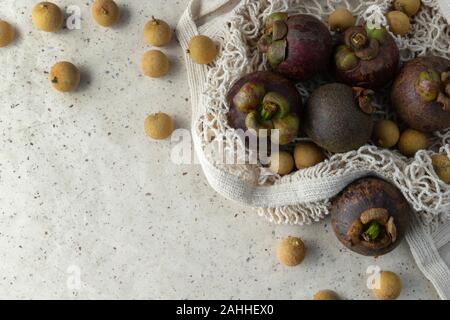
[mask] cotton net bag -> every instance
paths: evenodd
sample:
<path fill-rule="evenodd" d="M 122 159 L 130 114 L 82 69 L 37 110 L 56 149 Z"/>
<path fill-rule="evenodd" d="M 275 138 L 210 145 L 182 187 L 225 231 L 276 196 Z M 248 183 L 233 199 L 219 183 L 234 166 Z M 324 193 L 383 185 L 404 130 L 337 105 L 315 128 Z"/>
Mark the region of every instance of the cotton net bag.
<path fill-rule="evenodd" d="M 324 22 L 337 7 L 347 7 L 357 18 L 357 25 L 365 22 L 383 26 L 389 30 L 385 16 L 392 6 L 392 1 L 374 0 L 365 1 L 335 0 L 241 0 L 222 0 L 212 1 L 192 0 L 180 21 L 177 32 L 181 45 L 186 48 L 190 39 L 196 34 L 204 34 L 213 38 L 220 46 L 220 55 L 213 64 L 206 66 L 194 65 L 186 54 L 186 62 L 192 101 L 192 134 L 197 157 L 209 182 L 214 189 L 225 197 L 255 208 L 260 215 L 275 223 L 296 224 L 308 224 L 324 219 L 329 212 L 330 199 L 354 180 L 370 175 L 380 177 L 396 185 L 416 212 L 407 239 L 419 267 L 433 283 L 442 298 L 450 298 L 450 271 L 437 251 L 450 240 L 450 186 L 441 181 L 433 169 L 431 156 L 437 153 L 450 155 L 450 129 L 434 133 L 429 137 L 430 148 L 417 152 L 414 158 L 406 158 L 395 150 L 382 149 L 370 144 L 348 153 L 328 154 L 327 160 L 311 168 L 297 171 L 287 176 L 281 177 L 273 173 L 260 163 L 247 164 L 246 160 L 255 156 L 245 146 L 245 142 L 241 135 L 228 125 L 227 118 L 229 107 L 226 101 L 227 92 L 234 82 L 247 73 L 267 69 L 267 64 L 256 45 L 262 34 L 265 17 L 276 11 L 311 14 Z M 427 54 L 440 56 L 450 59 L 450 2 L 446 0 L 438 1 L 422 0 L 421 10 L 411 19 L 411 28 L 407 36 L 397 37 L 391 33 L 399 48 L 402 62 Z M 391 111 L 387 91 L 377 94 L 376 109 L 376 119 L 395 119 L 396 115 Z M 305 102 L 313 90 L 330 79 L 316 77 L 310 81 L 297 83 L 297 88 Z M 300 137 L 296 142 L 309 139 Z"/>

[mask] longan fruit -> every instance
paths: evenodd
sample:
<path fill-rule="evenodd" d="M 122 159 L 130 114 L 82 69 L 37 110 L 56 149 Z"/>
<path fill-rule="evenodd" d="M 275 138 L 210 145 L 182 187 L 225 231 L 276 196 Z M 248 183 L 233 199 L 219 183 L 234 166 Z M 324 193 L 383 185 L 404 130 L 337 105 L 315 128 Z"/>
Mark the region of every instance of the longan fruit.
<path fill-rule="evenodd" d="M 141 67 L 144 74 L 149 77 L 155 78 L 159 78 L 165 76 L 169 72 L 170 66 L 170 62 L 165 54 L 158 50 L 150 50 L 144 54 L 141 60 Z"/>
<path fill-rule="evenodd" d="M 170 43 L 172 39 L 172 31 L 169 25 L 165 21 L 157 19 L 153 17 L 144 27 L 144 37 L 147 43 L 154 46 L 162 47 Z"/>
<path fill-rule="evenodd" d="M 314 294 L 313 300 L 340 300 L 338 294 L 335 292 L 331 290 L 321 290 Z"/>
<path fill-rule="evenodd" d="M 447 155 L 439 154 L 437 154 L 432 156 L 432 164 L 435 171 L 438 176 L 442 181 L 446 183 L 450 183 L 450 160 Z"/>
<path fill-rule="evenodd" d="M 409 16 L 413 16 L 419 11 L 421 4 L 421 0 L 395 0 L 394 4 L 394 8 L 398 11 L 402 11 L 403 12 Z"/>
<path fill-rule="evenodd" d="M 344 8 L 339 8 L 330 14 L 328 22 L 331 30 L 335 31 L 342 32 L 349 28 L 354 26 L 356 22 L 356 18 L 354 17 L 350 11 Z"/>
<path fill-rule="evenodd" d="M 269 167 L 271 171 L 278 174 L 282 176 L 288 174 L 292 172 L 294 168 L 294 160 L 291 154 L 287 152 L 283 151 L 279 152 L 271 155 L 270 160 L 270 167 Z"/>
<path fill-rule="evenodd" d="M 392 272 L 388 271 L 382 271 L 379 276 L 380 277 L 379 281 L 380 287 L 372 289 L 374 296 L 379 300 L 393 300 L 397 299 L 400 295 L 402 289 L 402 285 L 401 280 L 398 275 Z"/>
<path fill-rule="evenodd" d="M 295 163 L 298 170 L 303 169 L 311 167 L 325 160 L 325 156 L 322 149 L 315 144 L 311 142 L 303 142 L 299 143 L 295 146 L 294 155 Z"/>
<path fill-rule="evenodd" d="M 400 132 L 398 127 L 394 121 L 388 120 L 380 120 L 375 124 L 372 136 L 373 141 L 379 146 L 385 148 L 390 148 L 394 146 L 398 143 L 400 136 Z"/>
<path fill-rule="evenodd" d="M 191 58 L 195 63 L 200 64 L 208 64 L 212 62 L 216 58 L 218 54 L 218 49 L 216 45 L 213 40 L 206 36 L 199 35 L 194 37 L 190 40 L 188 48 L 188 52 Z"/>
<path fill-rule="evenodd" d="M 396 35 L 403 36 L 408 33 L 410 28 L 410 24 L 409 17 L 404 13 L 400 11 L 390 11 L 392 12 L 388 12 L 386 16 L 391 32 L 395 34 Z"/>
<path fill-rule="evenodd" d="M 163 140 L 167 138 L 171 135 L 175 128 L 175 124 L 172 118 L 168 115 L 164 113 L 160 112 L 159 113 L 155 113 L 148 116 L 145 120 L 144 125 L 144 129 L 147 135 L 156 140 Z"/>
<path fill-rule="evenodd" d="M 276 253 L 279 262 L 286 266 L 296 266 L 300 264 L 304 259 L 306 254 L 306 250 L 305 246 L 303 242 L 300 238 L 294 237 L 289 236 L 279 242 Z"/>
<path fill-rule="evenodd" d="M 401 135 L 398 143 L 398 147 L 401 153 L 406 156 L 410 157 L 414 156 L 417 151 L 427 148 L 428 144 L 427 137 L 421 132 L 416 130 L 410 129 L 406 129 Z"/>
<path fill-rule="evenodd" d="M 80 82 L 80 72 L 76 66 L 71 63 L 66 61 L 56 63 L 51 69 L 50 74 L 50 80 L 52 84 L 55 89 L 61 92 L 67 92 L 74 91 L 78 86 Z"/>
<path fill-rule="evenodd" d="M 35 26 L 40 30 L 47 32 L 55 32 L 59 30 L 63 26 L 64 20 L 64 14 L 60 8 L 56 5 L 50 2 L 40 2 L 33 7 L 32 14 L 32 20 Z"/>
<path fill-rule="evenodd" d="M 112 0 L 96 0 L 92 6 L 92 15 L 95 21 L 100 25 L 104 27 L 109 27 L 115 25 L 119 21 L 120 17 L 120 12 L 119 8 L 116 3 Z"/>
<path fill-rule="evenodd" d="M 8 22 L 1 20 L 0 21 L 0 47 L 5 47 L 15 40 L 15 30 Z"/>

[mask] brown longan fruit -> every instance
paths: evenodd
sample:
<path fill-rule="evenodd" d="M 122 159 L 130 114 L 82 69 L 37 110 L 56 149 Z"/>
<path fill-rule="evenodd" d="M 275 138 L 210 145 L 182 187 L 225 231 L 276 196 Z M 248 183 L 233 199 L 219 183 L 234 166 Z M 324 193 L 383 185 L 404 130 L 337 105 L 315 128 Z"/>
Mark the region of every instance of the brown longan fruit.
<path fill-rule="evenodd" d="M 208 64 L 212 62 L 216 58 L 218 54 L 218 49 L 216 45 L 213 40 L 206 36 L 199 35 L 194 37 L 190 40 L 188 48 L 188 52 L 191 58 L 195 63 L 200 64 Z"/>
<path fill-rule="evenodd" d="M 413 16 L 419 11 L 421 4 L 421 0 L 395 0 L 394 4 L 394 8 L 398 11 L 402 11 L 403 12 L 409 16 Z"/>
<path fill-rule="evenodd" d="M 427 148 L 428 144 L 427 137 L 421 132 L 416 130 L 410 129 L 406 129 L 401 135 L 398 143 L 398 147 L 401 153 L 406 156 L 410 157 L 414 156 L 417 151 Z"/>
<path fill-rule="evenodd" d="M 144 54 L 141 60 L 141 67 L 144 74 L 149 77 L 155 78 L 159 78 L 165 76 L 169 72 L 170 66 L 170 62 L 165 54 L 158 50 L 150 50 Z"/>
<path fill-rule="evenodd" d="M 15 30 L 8 22 L 1 20 L 0 21 L 0 47 L 4 47 L 8 45 L 15 40 Z"/>
<path fill-rule="evenodd" d="M 115 25 L 119 21 L 120 17 L 120 12 L 119 8 L 116 3 L 112 0 L 96 0 L 92 6 L 92 15 L 95 21 L 100 25 L 104 27 L 109 27 Z"/>
<path fill-rule="evenodd" d="M 400 131 L 396 123 L 390 120 L 380 120 L 375 124 L 372 137 L 373 141 L 379 146 L 385 148 L 390 148 L 394 146 L 398 143 L 400 136 Z"/>
<path fill-rule="evenodd" d="M 271 171 L 282 176 L 288 174 L 292 172 L 294 168 L 294 161 L 293 156 L 288 152 L 282 151 L 277 153 L 273 153 L 270 158 L 270 167 L 269 167 Z"/>
<path fill-rule="evenodd" d="M 379 288 L 375 288 L 372 290 L 375 297 L 379 300 L 393 300 L 397 299 L 400 295 L 402 289 L 402 285 L 401 280 L 398 275 L 392 272 L 388 271 L 382 271 L 379 276 L 380 277 L 379 282 Z"/>
<path fill-rule="evenodd" d="M 152 19 L 145 25 L 144 30 L 144 37 L 147 43 L 154 46 L 162 47 L 170 43 L 172 39 L 172 30 L 168 24 L 164 21 L 152 17 Z"/>
<path fill-rule="evenodd" d="M 331 30 L 335 31 L 342 32 L 349 28 L 354 26 L 356 22 L 356 18 L 354 17 L 350 11 L 344 8 L 339 8 L 330 14 L 328 21 Z"/>
<path fill-rule="evenodd" d="M 313 300 L 340 300 L 338 294 L 335 292 L 331 290 L 322 290 L 320 291 L 319 291 L 315 294 L 314 295 Z"/>
<path fill-rule="evenodd" d="M 290 236 L 280 241 L 278 245 L 276 254 L 278 259 L 281 264 L 288 266 L 295 266 L 299 265 L 303 261 L 306 254 L 306 250 L 305 246 L 303 242 L 300 238 Z"/>
<path fill-rule="evenodd" d="M 390 31 L 396 35 L 402 36 L 406 35 L 409 31 L 410 27 L 410 23 L 409 18 L 406 14 L 400 11 L 392 11 L 387 13 L 386 17 L 390 28 Z"/>
<path fill-rule="evenodd" d="M 47 32 L 55 32 L 59 30 L 63 26 L 64 20 L 64 14 L 60 8 L 56 5 L 50 2 L 40 2 L 33 7 L 32 14 L 32 20 L 35 26 L 40 30 Z"/>
<path fill-rule="evenodd" d="M 432 156 L 432 164 L 435 171 L 438 176 L 442 181 L 446 183 L 450 183 L 450 160 L 447 155 L 439 154 L 437 154 Z"/>
<path fill-rule="evenodd" d="M 167 138 L 171 135 L 175 128 L 175 125 L 173 120 L 170 116 L 165 113 L 159 112 L 160 113 L 155 113 L 148 116 L 145 120 L 144 125 L 144 129 L 147 135 L 156 140 L 162 140 Z"/>
<path fill-rule="evenodd" d="M 325 160 L 325 156 L 323 152 L 322 149 L 315 144 L 311 142 L 300 142 L 295 147 L 294 154 L 295 162 L 297 169 L 303 169 L 311 167 Z"/>
<path fill-rule="evenodd" d="M 61 92 L 67 92 L 74 91 L 78 86 L 80 82 L 80 72 L 76 66 L 71 63 L 66 61 L 56 63 L 51 69 L 50 74 L 50 80 L 52 84 L 55 89 Z"/>

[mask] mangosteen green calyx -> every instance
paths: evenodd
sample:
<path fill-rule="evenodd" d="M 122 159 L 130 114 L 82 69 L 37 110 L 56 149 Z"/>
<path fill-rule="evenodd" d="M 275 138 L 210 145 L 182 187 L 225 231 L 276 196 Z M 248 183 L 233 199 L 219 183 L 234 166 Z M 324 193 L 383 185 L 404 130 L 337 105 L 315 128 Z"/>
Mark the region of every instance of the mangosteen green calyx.
<path fill-rule="evenodd" d="M 335 153 L 346 152 L 357 149 L 366 143 L 370 138 L 372 133 L 373 125 L 372 113 L 374 109 L 371 103 L 372 101 L 374 92 L 369 89 L 365 89 L 357 87 L 352 88 L 344 84 L 336 83 L 322 85 L 312 93 L 308 101 L 304 114 L 304 130 L 309 137 L 319 146 L 331 152 Z"/>
<path fill-rule="evenodd" d="M 301 80 L 307 80 L 316 74 L 327 70 L 332 52 L 332 37 L 326 25 L 312 15 L 308 15 L 302 14 L 290 16 L 287 13 L 277 12 L 270 15 L 266 20 L 264 34 L 260 40 L 258 45 L 261 52 L 265 53 L 268 61 L 273 70 L 278 72 L 290 78 Z"/>
<path fill-rule="evenodd" d="M 378 89 L 383 87 L 391 81 L 395 77 L 399 64 L 399 50 L 392 36 L 383 28 L 370 28 L 367 26 L 356 26 L 347 29 L 341 38 L 340 44 L 336 49 L 334 58 L 336 75 L 339 81 L 352 86 L 356 86 L 374 89 Z"/>
<path fill-rule="evenodd" d="M 409 225 L 409 215 L 411 211 L 410 206 L 400 191 L 390 183 L 378 178 L 369 177 L 358 180 L 350 184 L 338 195 L 332 201 L 331 215 L 332 217 L 332 226 L 337 237 L 341 243 L 351 250 L 360 254 L 368 256 L 379 256 L 387 253 L 393 250 L 402 240 Z"/>
<path fill-rule="evenodd" d="M 404 66 L 394 82 L 391 93 L 391 99 L 392 103 L 400 117 L 412 128 L 424 132 L 430 132 L 443 130 L 450 127 L 450 60 L 441 57 L 433 56 L 424 56 L 410 61 Z"/>
<path fill-rule="evenodd" d="M 227 99 L 230 109 L 228 115 L 228 121 L 231 127 L 244 130 L 251 129 L 255 130 L 257 135 L 270 135 L 272 130 L 279 129 L 279 136 L 277 141 L 271 141 L 278 144 L 284 145 L 289 143 L 298 136 L 300 123 L 299 118 L 302 102 L 301 97 L 294 85 L 288 80 L 280 75 L 270 72 L 256 72 L 247 75 L 236 82 L 228 92 Z M 263 131 L 259 130 L 267 129 Z"/>

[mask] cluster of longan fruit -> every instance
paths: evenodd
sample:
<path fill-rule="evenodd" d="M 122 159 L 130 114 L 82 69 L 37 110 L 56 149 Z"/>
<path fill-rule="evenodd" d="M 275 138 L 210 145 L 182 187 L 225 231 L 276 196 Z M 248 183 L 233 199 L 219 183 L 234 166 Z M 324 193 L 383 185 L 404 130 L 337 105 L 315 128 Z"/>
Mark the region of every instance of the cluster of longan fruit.
<path fill-rule="evenodd" d="M 406 35 L 410 29 L 410 18 L 417 14 L 421 6 L 421 0 L 395 0 L 393 3 L 392 10 L 386 14 L 386 18 L 390 31 L 394 34 L 400 36 Z M 328 22 L 332 30 L 341 32 L 355 25 L 356 19 L 349 10 L 342 8 L 337 8 L 329 17 Z"/>
<path fill-rule="evenodd" d="M 53 3 L 45 1 L 35 5 L 32 10 L 32 21 L 36 28 L 45 32 L 56 32 L 62 28 L 64 23 L 64 14 L 60 7 Z M 66 61 L 61 61 L 52 66 L 50 73 L 50 82 L 55 89 L 61 92 L 70 92 L 76 90 L 80 83 L 81 75 L 79 70 L 73 63 Z M 187 51 L 193 62 L 199 64 L 209 64 L 215 59 L 218 53 L 218 48 L 211 38 L 201 35 L 191 38 Z M 141 60 L 141 68 L 144 75 L 154 78 L 159 78 L 164 76 L 169 72 L 170 66 L 169 60 L 165 54 L 158 50 L 150 50 L 144 54 Z M 92 17 L 101 27 L 112 27 L 120 21 L 120 8 L 113 0 L 95 0 L 91 9 Z M 172 41 L 173 33 L 169 25 L 165 21 L 153 18 L 144 26 L 144 39 L 148 44 L 158 47 L 166 46 Z M 156 113 L 147 117 L 145 121 L 145 132 L 154 139 L 164 139 L 170 136 L 174 129 L 174 123 L 170 116 L 164 113 Z M 0 19 L 0 47 L 5 47 L 14 41 L 16 32 L 14 28 L 7 22 Z"/>
<path fill-rule="evenodd" d="M 276 250 L 276 256 L 280 263 L 286 266 L 291 267 L 297 266 L 301 264 L 305 258 L 307 250 L 305 245 L 301 238 L 289 236 L 289 237 L 282 239 L 279 243 Z M 380 300 L 392 300 L 397 299 L 400 295 L 402 287 L 402 283 L 400 277 L 394 273 L 389 271 L 383 271 L 379 273 L 379 277 L 377 282 L 372 290 L 373 295 Z M 327 289 L 325 290 L 321 290 L 314 294 L 313 299 L 316 300 L 340 300 L 339 294 L 332 290 Z"/>

